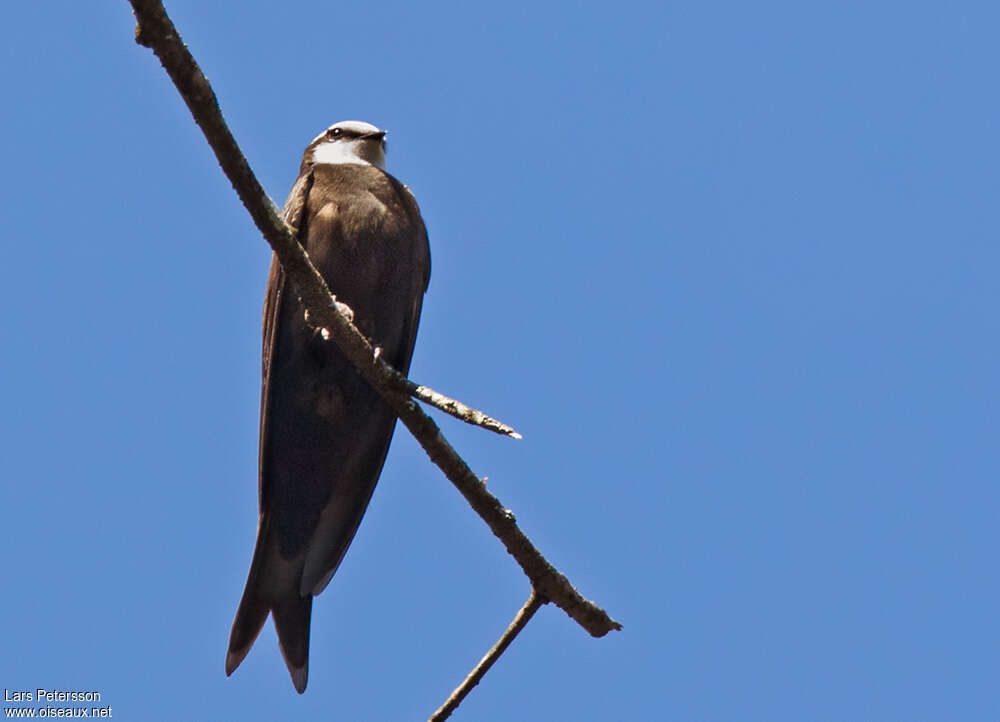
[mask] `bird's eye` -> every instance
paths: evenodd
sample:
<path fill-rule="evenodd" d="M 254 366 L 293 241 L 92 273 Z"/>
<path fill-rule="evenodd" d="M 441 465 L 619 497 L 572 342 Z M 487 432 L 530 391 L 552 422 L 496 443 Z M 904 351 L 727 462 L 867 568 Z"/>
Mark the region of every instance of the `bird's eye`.
<path fill-rule="evenodd" d="M 328 131 L 328 136 L 334 139 L 339 137 L 343 134 L 343 130 L 340 128 L 333 128 Z"/>

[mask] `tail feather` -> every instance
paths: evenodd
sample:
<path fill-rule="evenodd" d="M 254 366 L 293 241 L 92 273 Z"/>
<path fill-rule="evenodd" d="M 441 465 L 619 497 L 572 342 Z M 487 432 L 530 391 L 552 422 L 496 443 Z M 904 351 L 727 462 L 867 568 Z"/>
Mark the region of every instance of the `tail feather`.
<path fill-rule="evenodd" d="M 231 632 L 225 667 L 227 678 L 238 667 L 251 649 L 263 626 L 270 611 L 270 604 L 261 590 L 262 570 L 266 555 L 266 541 L 269 525 L 262 519 L 259 528 L 247 581 L 236 615 Z"/>
<path fill-rule="evenodd" d="M 225 667 L 226 675 L 230 676 L 241 663 L 251 649 L 263 626 L 270 610 L 269 605 L 256 594 L 254 586 L 249 583 L 241 600 L 231 632 Z"/>
<path fill-rule="evenodd" d="M 271 610 L 282 654 L 296 690 L 301 694 L 305 690 L 308 677 L 308 662 L 312 596 L 299 597 L 297 594 L 279 601 Z"/>
<path fill-rule="evenodd" d="M 308 658 L 312 595 L 299 596 L 299 588 L 303 559 L 287 560 L 281 558 L 267 520 L 263 518 L 246 585 L 231 632 L 225 667 L 227 676 L 231 675 L 249 653 L 269 614 L 273 617 L 281 651 L 296 689 L 301 694 L 305 691 L 308 674 Z"/>

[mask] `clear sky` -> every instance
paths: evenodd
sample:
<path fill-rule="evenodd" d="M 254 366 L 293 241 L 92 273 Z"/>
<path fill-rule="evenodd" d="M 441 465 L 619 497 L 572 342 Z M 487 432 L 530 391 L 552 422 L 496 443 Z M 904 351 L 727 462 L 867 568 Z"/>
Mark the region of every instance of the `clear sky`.
<path fill-rule="evenodd" d="M 411 376 L 515 425 L 526 437 L 518 443 L 439 417 L 445 433 L 545 553 L 587 595 L 624 624 L 624 631 L 595 641 L 558 609 L 546 606 L 454 717 L 461 720 L 983 720 L 999 718 L 1000 369 L 1000 141 L 998 6 L 993 2 L 660 2 L 352 3 L 170 1 L 166 7 L 214 86 L 230 125 L 269 194 L 283 203 L 307 142 L 333 121 L 359 118 L 389 129 L 389 169 L 415 191 L 429 229 L 434 264 Z M 426 719 L 501 633 L 530 591 L 518 567 L 403 429 L 398 431 L 378 490 L 344 565 L 314 606 L 309 690 L 294 693 L 270 623 L 232 679 L 222 672 L 228 634 L 248 569 L 256 525 L 260 319 L 269 253 L 156 58 L 133 43 L 134 23 L 126 0 L 56 2 L 8 3 L 0 55 L 3 223 L 0 334 L 0 687 L 98 691 L 120 720 Z"/>

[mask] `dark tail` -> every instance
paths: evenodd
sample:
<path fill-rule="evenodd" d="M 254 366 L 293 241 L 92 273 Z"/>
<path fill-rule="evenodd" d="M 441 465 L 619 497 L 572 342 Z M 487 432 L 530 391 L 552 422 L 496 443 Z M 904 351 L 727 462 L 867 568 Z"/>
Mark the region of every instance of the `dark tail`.
<path fill-rule="evenodd" d="M 247 655 L 261 630 L 270 610 L 266 602 L 257 595 L 252 576 L 243 594 L 231 632 L 225 667 L 226 675 L 230 676 Z"/>
<path fill-rule="evenodd" d="M 270 612 L 273 617 L 281 651 L 295 688 L 300 694 L 304 692 L 308 677 L 308 659 L 312 596 L 299 597 L 298 584 L 292 580 L 301 574 L 290 574 L 287 568 L 263 570 L 267 534 L 262 534 L 255 550 L 247 583 L 232 629 L 226 659 L 225 668 L 227 677 L 240 665 L 252 647 Z M 277 563 L 283 566 L 288 563 L 282 560 Z"/>
<path fill-rule="evenodd" d="M 299 597 L 296 590 L 295 595 L 279 602 L 271 609 L 282 654 L 296 690 L 301 694 L 305 690 L 308 677 L 308 661 L 312 596 Z"/>

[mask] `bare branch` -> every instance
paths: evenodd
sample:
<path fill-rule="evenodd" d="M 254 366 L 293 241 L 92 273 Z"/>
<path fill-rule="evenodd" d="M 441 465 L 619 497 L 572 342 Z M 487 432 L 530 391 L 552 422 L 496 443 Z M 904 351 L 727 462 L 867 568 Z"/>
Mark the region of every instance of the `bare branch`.
<path fill-rule="evenodd" d="M 561 608 L 593 636 L 600 637 L 611 631 L 621 630 L 621 625 L 609 617 L 605 611 L 580 595 L 567 578 L 551 565 L 517 526 L 514 514 L 502 505 L 496 497 L 487 491 L 484 483 L 475 475 L 442 435 L 436 423 L 407 398 L 402 405 L 395 400 L 384 397 L 424 449 L 433 462 L 438 465 L 513 556 L 536 589 L 545 597 Z"/>
<path fill-rule="evenodd" d="M 491 417 L 456 400 L 446 396 L 426 386 L 419 385 L 408 379 L 395 368 L 387 364 L 382 363 L 387 372 L 387 383 L 397 392 L 413 397 L 471 425 L 476 425 L 499 434 L 518 440 L 523 439 L 522 435 L 509 426 Z"/>
<path fill-rule="evenodd" d="M 582 597 L 562 574 L 549 563 L 517 526 L 513 514 L 494 497 L 444 438 L 435 422 L 408 397 L 413 392 L 406 381 L 400 389 L 399 372 L 384 363 L 363 335 L 336 307 L 331 291 L 255 177 L 222 117 L 214 92 L 183 43 L 159 0 L 130 0 L 138 22 L 136 41 L 153 50 L 177 87 L 248 212 L 273 249 L 307 312 L 307 321 L 315 328 L 326 328 L 336 344 L 417 439 L 433 462 L 437 464 L 504 544 L 541 595 L 558 606 L 596 638 L 622 628 L 600 608 Z"/>
<path fill-rule="evenodd" d="M 480 426 L 485 429 L 516 439 L 523 439 L 522 435 L 509 426 L 482 413 L 458 401 L 445 396 L 428 387 L 406 380 L 406 387 L 408 394 L 445 412 L 467 423 Z"/>
<path fill-rule="evenodd" d="M 478 683 L 495 662 L 499 658 L 536 612 L 546 602 L 534 588 L 529 599 L 519 611 L 512 622 L 497 643 L 493 646 L 442 706 L 429 718 L 429 722 L 440 722 L 448 718 Z"/>
<path fill-rule="evenodd" d="M 312 266 L 304 250 L 274 204 L 260 185 L 223 119 L 214 91 L 183 43 L 159 0 L 131 0 L 137 19 L 136 41 L 154 51 L 181 94 L 198 125 L 202 129 L 222 168 L 261 232 L 277 254 L 306 309 L 330 304 L 330 291 L 321 275 Z M 459 402 L 412 382 L 379 359 L 387 383 L 401 393 L 413 396 L 461 420 L 516 439 L 522 438 L 513 428 Z M 366 356 L 371 357 L 373 352 L 365 338 L 351 325 L 356 347 L 366 346 Z M 334 323 L 336 333 L 342 334 L 351 332 Z M 314 326 L 328 325 L 317 321 Z"/>

